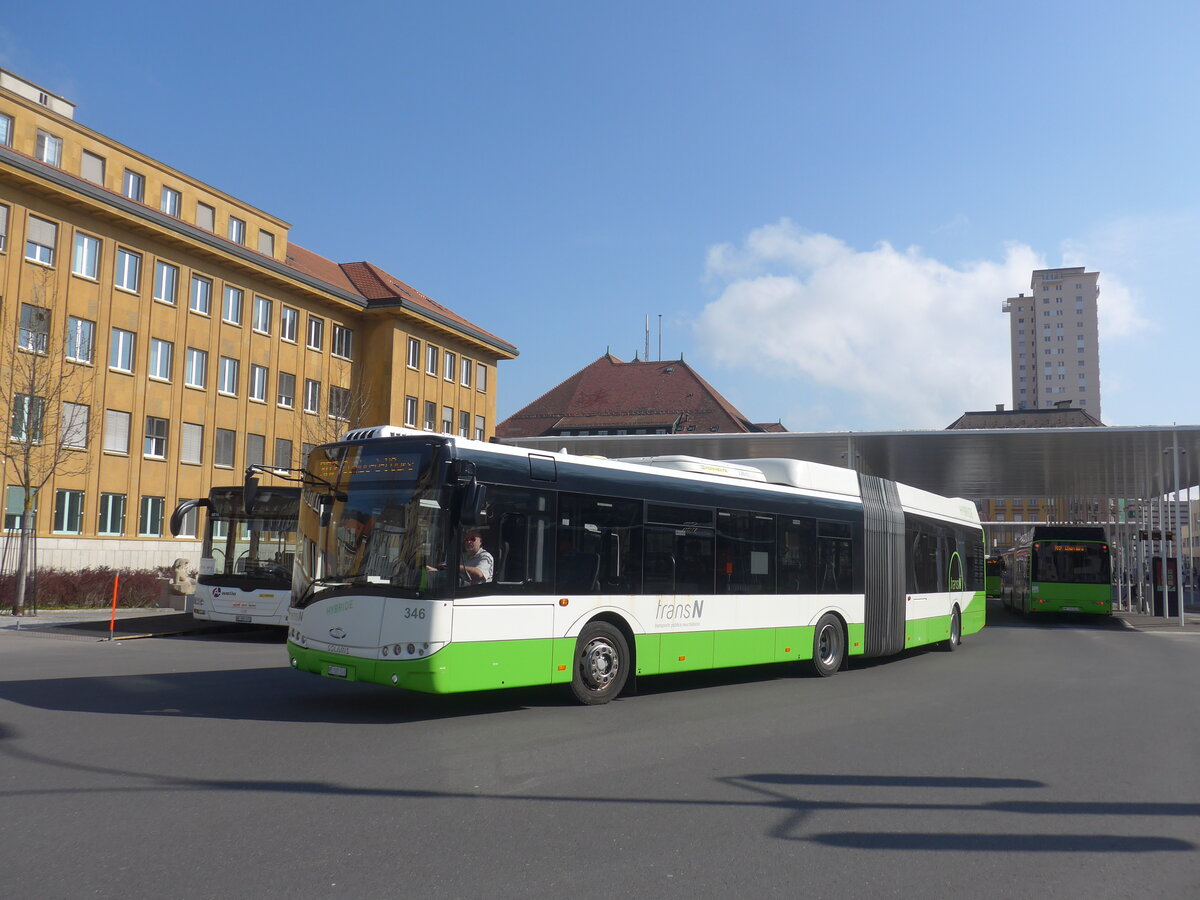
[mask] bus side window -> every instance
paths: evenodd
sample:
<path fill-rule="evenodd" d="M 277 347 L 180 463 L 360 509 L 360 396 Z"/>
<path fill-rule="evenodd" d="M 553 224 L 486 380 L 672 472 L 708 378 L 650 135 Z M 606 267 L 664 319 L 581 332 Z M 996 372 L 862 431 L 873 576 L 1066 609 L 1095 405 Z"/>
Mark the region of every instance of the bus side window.
<path fill-rule="evenodd" d="M 561 493 L 559 497 L 557 539 L 556 582 L 558 591 L 564 593 L 635 593 L 641 590 L 641 524 L 642 506 L 641 502 L 589 495 Z"/>
<path fill-rule="evenodd" d="M 778 555 L 778 592 L 786 594 L 811 594 L 816 592 L 816 523 L 814 519 L 782 516 L 778 521 L 777 551 Z"/>
<path fill-rule="evenodd" d="M 485 538 L 484 547 L 493 554 L 494 566 L 493 585 L 510 593 L 545 593 L 551 591 L 554 583 L 554 495 L 548 492 L 501 486 L 489 486 L 487 516 L 490 532 Z M 478 585 L 475 592 L 493 590 L 486 585 Z"/>

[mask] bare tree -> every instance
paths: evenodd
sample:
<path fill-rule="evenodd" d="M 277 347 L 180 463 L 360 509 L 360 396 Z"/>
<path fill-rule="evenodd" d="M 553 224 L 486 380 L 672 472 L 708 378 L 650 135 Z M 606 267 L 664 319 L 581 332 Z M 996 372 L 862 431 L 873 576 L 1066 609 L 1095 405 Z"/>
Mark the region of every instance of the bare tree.
<path fill-rule="evenodd" d="M 90 370 L 68 359 L 87 359 L 92 353 L 93 334 L 77 323 L 74 330 L 58 303 L 58 289 L 53 270 L 38 271 L 28 302 L 19 300 L 16 311 L 16 333 L 0 342 L 0 383 L 8 387 L 0 399 L 0 413 L 10 432 L 0 443 L 0 455 L 7 482 L 23 489 L 13 615 L 24 615 L 26 604 L 26 582 L 30 574 L 30 550 L 35 529 L 34 518 L 39 491 L 55 476 L 84 474 L 91 466 L 89 449 L 95 430 L 95 419 L 90 408 L 91 388 Z M 12 322 L 12 310 L 0 309 L 0 322 Z"/>
<path fill-rule="evenodd" d="M 383 423 L 377 422 L 372 393 L 365 387 L 361 375 L 352 379 L 351 368 L 349 362 L 337 362 L 334 367 L 339 370 L 330 372 L 330 384 L 325 385 L 325 407 L 315 415 L 302 413 L 298 418 L 298 429 L 302 448 L 307 445 L 314 446 L 338 440 L 349 430 Z M 350 387 L 342 387 L 346 382 L 351 382 Z"/>

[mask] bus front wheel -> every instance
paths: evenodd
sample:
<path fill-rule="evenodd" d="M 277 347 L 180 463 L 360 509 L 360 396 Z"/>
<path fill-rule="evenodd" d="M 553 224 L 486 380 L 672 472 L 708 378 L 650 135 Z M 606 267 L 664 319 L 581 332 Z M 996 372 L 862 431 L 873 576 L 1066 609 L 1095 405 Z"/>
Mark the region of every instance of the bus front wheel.
<path fill-rule="evenodd" d="M 825 613 L 818 622 L 814 632 L 814 640 L 811 667 L 815 675 L 822 677 L 828 677 L 839 671 L 844 662 L 846 649 L 844 632 L 840 620 L 831 613 Z"/>
<path fill-rule="evenodd" d="M 629 675 L 630 657 L 627 641 L 619 629 L 607 622 L 593 622 L 584 628 L 577 641 L 571 689 L 576 699 L 585 705 L 597 705 L 606 703 L 618 696 L 623 688 Z"/>

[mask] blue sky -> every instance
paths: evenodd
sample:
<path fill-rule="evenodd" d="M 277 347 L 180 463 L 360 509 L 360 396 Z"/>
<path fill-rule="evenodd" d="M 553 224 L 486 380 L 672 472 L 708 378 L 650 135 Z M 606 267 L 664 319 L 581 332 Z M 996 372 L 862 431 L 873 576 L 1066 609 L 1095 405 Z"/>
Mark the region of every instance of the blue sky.
<path fill-rule="evenodd" d="M 581 2 L 298 3 L 61 3 L 51 24 L 36 4 L 11 4 L 0 21 L 0 65 L 76 102 L 78 121 L 293 223 L 292 241 L 340 262 L 371 260 L 520 349 L 498 374 L 501 419 L 608 350 L 627 360 L 643 350 L 648 315 L 654 356 L 672 359 L 681 354 L 750 418 L 808 431 L 943 427 L 964 411 L 1011 403 L 1004 298 L 1028 290 L 1032 267 L 1078 265 L 1100 272 L 1102 417 L 1111 425 L 1196 423 L 1190 340 L 1198 319 L 1191 266 L 1200 233 L 1200 61 L 1191 43 L 1200 23 L 1200 4 L 1084 2 Z"/>

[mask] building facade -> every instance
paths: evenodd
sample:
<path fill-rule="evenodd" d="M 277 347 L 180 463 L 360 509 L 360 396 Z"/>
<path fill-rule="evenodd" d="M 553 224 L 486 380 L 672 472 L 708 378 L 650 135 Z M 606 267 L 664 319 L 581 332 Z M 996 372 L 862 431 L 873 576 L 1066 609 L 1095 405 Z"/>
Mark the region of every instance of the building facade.
<path fill-rule="evenodd" d="M 15 530 L 32 482 L 39 564 L 74 568 L 92 565 L 151 567 L 198 554 L 194 536 L 173 539 L 164 528 L 179 501 L 206 496 L 210 487 L 240 483 L 247 465 L 300 466 L 307 448 L 361 424 L 389 423 L 486 439 L 494 433 L 497 363 L 516 357 L 516 347 L 461 317 L 371 262 L 337 263 L 289 242 L 289 223 L 75 122 L 73 104 L 0 69 L 0 387 L 9 448 L 3 473 L 6 533 Z M 57 443 L 60 457 L 41 486 L 21 474 L 23 442 L 29 457 Z"/>
<path fill-rule="evenodd" d="M 1012 388 L 1012 405 L 1015 410 L 1052 408 L 1068 400 L 1072 405 L 1086 410 L 1097 419 L 1101 417 L 1098 334 L 1098 273 L 1085 271 L 1083 267 L 1037 270 L 1031 274 L 1031 295 L 1022 294 L 1004 301 L 1002 311 L 1010 315 L 1010 333 Z"/>

